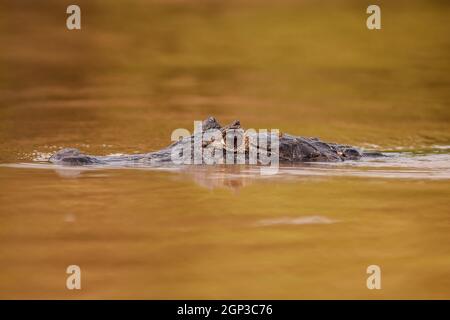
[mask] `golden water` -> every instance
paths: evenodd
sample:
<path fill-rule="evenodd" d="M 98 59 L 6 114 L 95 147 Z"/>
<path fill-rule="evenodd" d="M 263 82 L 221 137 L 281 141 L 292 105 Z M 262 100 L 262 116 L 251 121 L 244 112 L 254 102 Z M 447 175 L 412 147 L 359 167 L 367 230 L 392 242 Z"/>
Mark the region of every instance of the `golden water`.
<path fill-rule="evenodd" d="M 19 1 L 0 5 L 0 241 L 0 298 L 450 298 L 450 155 L 450 112 L 449 5 L 442 1 L 382 1 L 382 31 L 368 31 L 365 26 L 365 6 L 358 2 L 304 1 L 150 2 L 135 0 L 126 5 L 121 1 L 78 1 L 82 9 L 82 31 L 68 31 L 65 27 L 65 6 L 57 1 Z M 282 168 L 276 176 L 260 176 L 256 168 L 223 166 L 161 170 L 146 168 L 63 168 L 44 163 L 47 156 L 62 147 L 76 147 L 90 154 L 148 152 L 168 145 L 173 128 L 192 128 L 193 122 L 209 115 L 214 115 L 224 124 L 238 118 L 246 128 L 276 128 L 286 132 L 371 148 L 401 152 L 388 159 L 344 165 L 304 165 Z M 74 263 L 82 269 L 82 291 L 67 291 L 65 268 Z M 366 268 L 374 263 L 382 269 L 382 290 L 368 290 Z"/>

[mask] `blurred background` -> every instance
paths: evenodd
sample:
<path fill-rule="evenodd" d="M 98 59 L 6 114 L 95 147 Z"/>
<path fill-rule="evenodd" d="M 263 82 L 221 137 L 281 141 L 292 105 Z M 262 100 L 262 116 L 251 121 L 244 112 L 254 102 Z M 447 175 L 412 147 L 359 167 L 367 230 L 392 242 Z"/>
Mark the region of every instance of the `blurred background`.
<path fill-rule="evenodd" d="M 1 1 L 0 32 L 2 47 L 0 54 L 1 160 L 10 162 L 21 151 L 26 159 L 30 150 L 55 145 L 88 144 L 96 153 L 146 151 L 166 145 L 173 129 L 180 127 L 192 129 L 193 122 L 214 114 L 223 123 L 239 118 L 246 128 L 278 128 L 282 131 L 357 144 L 376 144 L 384 147 L 446 144 L 450 143 L 449 117 L 450 45 L 448 16 L 450 12 L 448 1 L 378 1 L 382 14 L 382 29 L 373 31 L 366 29 L 368 1 L 216 1 L 99 1 L 78 1 L 82 15 L 82 30 L 69 31 L 66 27 L 68 1 L 22 1 Z M 103 150 L 103 143 L 114 147 Z"/>

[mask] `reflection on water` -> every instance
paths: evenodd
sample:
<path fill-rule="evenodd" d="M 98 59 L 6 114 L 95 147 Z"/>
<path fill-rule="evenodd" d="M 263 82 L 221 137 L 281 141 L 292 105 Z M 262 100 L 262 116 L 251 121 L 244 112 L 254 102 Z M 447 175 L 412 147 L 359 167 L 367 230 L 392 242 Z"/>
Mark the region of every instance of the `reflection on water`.
<path fill-rule="evenodd" d="M 57 0 L 38 1 L 9 1 L 0 11 L 0 201 L 0 298 L 438 298 L 450 298 L 449 147 L 450 143 L 448 1 L 381 1 L 383 26 L 379 33 L 365 29 L 366 10 L 359 1 L 251 1 L 205 1 L 77 0 L 82 10 L 82 31 L 70 33 L 65 27 L 65 5 Z M 277 128 L 284 132 L 385 151 L 389 157 L 336 164 L 306 164 L 282 166 L 276 175 L 260 176 L 258 167 L 236 166 L 164 168 L 132 167 L 59 167 L 45 162 L 49 155 L 64 147 L 74 147 L 90 154 L 136 153 L 147 152 L 167 146 L 173 128 L 192 128 L 192 121 L 202 119 L 214 114 L 223 124 L 239 118 L 248 128 Z M 65 290 L 66 268 L 73 263 L 82 268 L 82 291 L 76 292 Z M 366 267 L 375 263 L 382 268 L 382 291 L 366 290 Z"/>
<path fill-rule="evenodd" d="M 0 164 L 4 167 L 46 169 L 54 170 L 60 177 L 73 178 L 78 177 L 84 172 L 92 176 L 92 171 L 97 176 L 101 176 L 102 170 L 111 169 L 124 169 L 147 170 L 175 172 L 189 177 L 200 186 L 210 189 L 221 187 L 236 189 L 249 185 L 255 179 L 268 179 L 280 181 L 302 177 L 338 176 L 351 177 L 411 179 L 450 179 L 450 154 L 444 153 L 438 147 L 434 153 L 424 153 L 417 150 L 413 153 L 409 152 L 384 152 L 382 157 L 365 157 L 360 160 L 350 161 L 325 163 L 311 162 L 292 164 L 280 164 L 279 168 L 271 175 L 261 175 L 261 166 L 241 165 L 215 165 L 211 166 L 205 165 L 198 166 L 190 165 L 181 166 L 166 164 L 162 166 L 124 161 L 108 165 L 70 166 L 55 165 L 43 161 L 48 159 L 52 154 L 35 154 L 34 163 Z M 427 148 L 428 152 L 433 151 Z"/>
<path fill-rule="evenodd" d="M 295 225 L 318 224 L 326 224 L 333 223 L 337 222 L 329 219 L 330 218 L 319 216 L 305 216 L 298 218 L 284 217 L 272 219 L 265 219 L 261 220 L 256 223 L 257 226 L 261 226 L 282 225 Z"/>
<path fill-rule="evenodd" d="M 449 189 L 448 179 L 420 179 L 376 178 L 326 175 L 285 178 L 282 172 L 279 177 L 264 177 L 252 174 L 251 168 L 225 169 L 204 168 L 173 172 L 165 170 L 133 169 L 56 168 L 52 165 L 25 164 L 0 167 L 2 213 L 0 217 L 2 244 L 0 248 L 1 283 L 3 297 L 116 297 L 155 298 L 245 298 L 378 297 L 443 298 L 448 296 L 446 279 L 449 265 L 448 207 Z M 65 267 L 75 263 L 82 267 L 84 288 L 80 293 L 72 293 L 65 289 Z M 383 291 L 379 293 L 368 291 L 365 286 L 366 269 L 369 264 L 380 264 L 383 269 Z"/>

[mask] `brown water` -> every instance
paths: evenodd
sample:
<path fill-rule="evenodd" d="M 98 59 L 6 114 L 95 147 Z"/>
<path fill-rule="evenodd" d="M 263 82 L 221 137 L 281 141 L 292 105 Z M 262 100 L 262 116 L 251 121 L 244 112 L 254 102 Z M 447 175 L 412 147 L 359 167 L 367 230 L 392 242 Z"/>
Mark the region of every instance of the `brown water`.
<path fill-rule="evenodd" d="M 1 4 L 0 17 L 0 223 L 0 298 L 450 298 L 450 129 L 450 75 L 449 5 L 443 1 L 410 1 L 382 2 L 382 31 L 368 31 L 365 26 L 365 7 L 358 2 L 310 1 L 255 2 L 251 1 L 170 1 L 166 3 L 137 1 L 77 1 L 82 9 L 82 31 L 68 31 L 65 27 L 65 5 L 55 1 L 18 1 Z M 293 134 L 311 136 L 390 152 L 390 158 L 344 164 L 317 164 L 282 167 L 276 176 L 260 176 L 258 168 L 243 166 L 160 168 L 63 168 L 44 162 L 48 155 L 63 147 L 76 147 L 90 154 L 103 154 L 145 152 L 168 145 L 173 128 L 192 128 L 193 122 L 209 115 L 215 115 L 223 124 L 238 118 L 246 128 L 276 128 Z M 82 291 L 70 291 L 65 288 L 67 265 L 78 264 L 82 271 Z M 366 289 L 366 268 L 374 263 L 382 269 L 382 290 Z"/>

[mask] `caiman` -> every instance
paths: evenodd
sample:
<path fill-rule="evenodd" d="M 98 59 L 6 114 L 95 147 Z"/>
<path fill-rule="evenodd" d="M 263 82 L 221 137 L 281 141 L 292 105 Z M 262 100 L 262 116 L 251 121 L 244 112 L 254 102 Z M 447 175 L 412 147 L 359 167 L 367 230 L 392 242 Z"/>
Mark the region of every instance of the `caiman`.
<path fill-rule="evenodd" d="M 95 156 L 85 154 L 74 148 L 66 148 L 57 152 L 49 158 L 49 161 L 56 164 L 77 166 L 86 165 L 103 165 L 136 164 L 162 165 L 171 163 L 173 149 L 183 147 L 184 144 L 189 144 L 189 148 L 193 147 L 196 135 L 202 135 L 211 130 L 219 130 L 222 136 L 222 141 L 215 141 L 215 147 L 220 149 L 222 144 L 224 155 L 228 149 L 223 141 L 226 139 L 228 131 L 241 129 L 239 120 L 232 122 L 229 126 L 222 127 L 214 117 L 210 117 L 202 122 L 202 131 L 191 136 L 185 137 L 158 151 L 140 154 L 104 156 Z M 378 156 L 382 156 L 382 154 L 375 152 L 362 152 L 361 149 L 351 146 L 328 142 L 324 142 L 317 138 L 296 136 L 284 133 L 278 134 L 279 141 L 278 158 L 280 163 L 319 162 L 339 162 L 349 160 L 358 160 L 363 157 Z M 247 140 L 244 144 L 245 154 L 249 154 L 249 144 Z M 201 148 L 206 148 L 211 141 L 201 143 Z M 266 147 L 271 153 L 276 151 L 270 149 L 270 139 Z"/>

